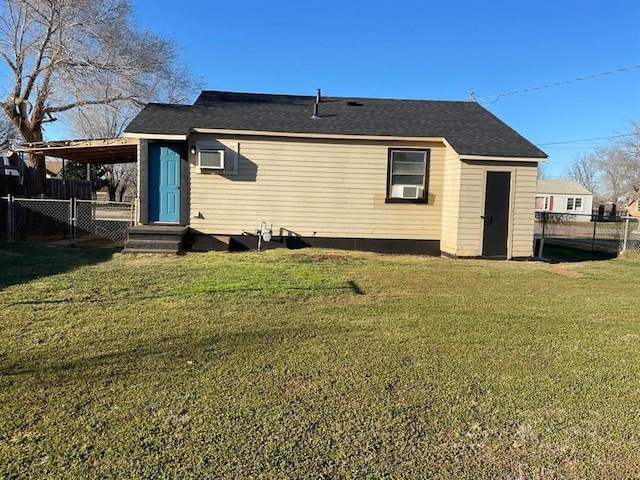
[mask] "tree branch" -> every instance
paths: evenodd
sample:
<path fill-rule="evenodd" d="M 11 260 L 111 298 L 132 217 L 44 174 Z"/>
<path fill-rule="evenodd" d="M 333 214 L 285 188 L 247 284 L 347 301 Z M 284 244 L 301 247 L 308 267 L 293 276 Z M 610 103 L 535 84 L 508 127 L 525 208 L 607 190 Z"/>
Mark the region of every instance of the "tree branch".
<path fill-rule="evenodd" d="M 22 98 L 26 100 L 30 96 L 37 78 L 43 70 L 41 67 L 44 55 L 52 36 L 56 29 L 53 26 L 55 15 L 54 9 L 52 7 L 51 13 L 47 18 L 47 27 L 43 38 L 38 49 L 36 59 L 34 62 L 33 69 L 29 75 L 27 83 L 22 94 Z M 47 65 L 51 65 L 50 61 Z"/>
<path fill-rule="evenodd" d="M 120 101 L 127 102 L 131 102 L 141 107 L 144 106 L 138 97 L 134 95 L 121 95 L 119 96 L 114 96 L 102 99 L 78 101 L 55 107 L 48 107 L 43 110 L 45 114 L 48 113 L 59 113 L 78 107 L 93 105 L 106 105 L 111 103 Z"/>
<path fill-rule="evenodd" d="M 16 66 L 13 62 L 4 52 L 0 50 L 0 56 L 14 73 L 14 74 L 18 74 L 18 70 Z"/>

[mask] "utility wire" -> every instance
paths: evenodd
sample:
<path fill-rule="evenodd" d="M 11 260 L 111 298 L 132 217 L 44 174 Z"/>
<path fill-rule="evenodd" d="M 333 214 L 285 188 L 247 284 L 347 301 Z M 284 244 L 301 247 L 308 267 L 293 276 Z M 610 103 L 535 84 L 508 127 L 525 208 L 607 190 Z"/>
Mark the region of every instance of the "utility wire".
<path fill-rule="evenodd" d="M 578 143 L 588 141 L 598 140 L 611 139 L 625 137 L 633 136 L 636 134 L 622 134 L 620 135 L 608 136 L 602 137 L 598 137 L 576 140 L 572 140 L 556 142 L 546 143 L 537 144 L 537 146 L 562 145 L 560 144 Z"/>
<path fill-rule="evenodd" d="M 468 92 L 471 100 L 479 99 L 482 102 L 489 105 L 493 105 L 502 97 L 544 89 L 586 80 L 614 74 L 640 68 L 640 64 L 634 65 L 614 70 L 576 78 L 559 82 L 523 89 L 489 96 L 488 98 L 495 97 L 495 99 L 491 101 L 479 96 L 474 92 Z"/>

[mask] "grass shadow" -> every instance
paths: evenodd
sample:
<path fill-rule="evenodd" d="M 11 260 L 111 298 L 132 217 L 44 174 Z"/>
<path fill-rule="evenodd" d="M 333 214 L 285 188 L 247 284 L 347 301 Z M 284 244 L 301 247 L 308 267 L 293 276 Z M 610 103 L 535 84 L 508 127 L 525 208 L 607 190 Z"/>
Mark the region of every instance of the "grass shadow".
<path fill-rule="evenodd" d="M 19 243 L 11 244 L 0 241 L 0 290 L 10 286 L 28 282 L 38 278 L 54 275 L 75 269 L 80 266 L 94 264 L 107 261 L 120 249 L 112 248 L 80 247 L 56 247 Z"/>
<path fill-rule="evenodd" d="M 57 348 L 43 350 L 37 353 L 31 352 L 20 355 L 0 355 L 0 379 L 13 381 L 35 379 L 43 386 L 58 385 L 77 382 L 97 385 L 116 380 L 122 381 L 132 376 L 140 376 L 141 372 L 156 372 L 159 377 L 166 375 L 175 379 L 182 374 L 190 375 L 187 370 L 207 368 L 241 352 L 253 352 L 277 348 L 291 344 L 292 339 L 306 339 L 349 332 L 349 328 L 333 325 L 303 324 L 298 326 L 282 327 L 257 327 L 251 331 L 206 333 L 196 337 L 190 332 L 161 335 L 154 338 L 133 335 L 126 343 L 115 345 L 112 350 L 95 353 L 93 349 L 68 351 L 63 356 Z"/>
<path fill-rule="evenodd" d="M 615 253 L 598 250 L 589 250 L 580 248 L 576 248 L 563 245 L 545 243 L 543 253 L 543 257 L 547 259 L 552 263 L 567 263 L 591 261 L 611 260 L 617 257 Z"/>

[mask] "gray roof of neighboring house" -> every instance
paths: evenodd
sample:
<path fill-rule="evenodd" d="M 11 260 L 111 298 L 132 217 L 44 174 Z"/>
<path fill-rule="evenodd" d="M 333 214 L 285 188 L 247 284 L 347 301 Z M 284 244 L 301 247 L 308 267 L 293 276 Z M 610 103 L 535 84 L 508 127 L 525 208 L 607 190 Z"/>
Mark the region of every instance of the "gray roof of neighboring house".
<path fill-rule="evenodd" d="M 423 137 L 444 137 L 459 154 L 505 157 L 546 158 L 546 154 L 476 102 L 464 101 L 444 101 L 330 97 L 322 97 L 318 110 L 321 119 L 311 119 L 316 96 L 284 95 L 203 91 L 194 105 L 148 104 L 126 128 L 126 132 L 142 134 L 171 134 L 186 135 L 194 128 L 323 134 Z"/>
<path fill-rule="evenodd" d="M 576 195 L 592 195 L 592 192 L 578 183 L 572 180 L 563 180 L 539 179 L 537 185 L 536 193 L 557 194 L 561 195 L 565 194 Z"/>

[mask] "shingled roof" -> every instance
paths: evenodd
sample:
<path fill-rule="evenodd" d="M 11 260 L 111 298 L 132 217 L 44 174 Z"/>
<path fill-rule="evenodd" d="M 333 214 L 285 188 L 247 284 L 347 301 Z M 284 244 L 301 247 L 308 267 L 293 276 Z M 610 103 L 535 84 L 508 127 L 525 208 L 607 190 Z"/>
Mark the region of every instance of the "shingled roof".
<path fill-rule="evenodd" d="M 505 157 L 546 158 L 546 154 L 476 102 L 464 101 L 445 101 L 328 97 L 323 97 L 318 107 L 319 119 L 311 119 L 316 96 L 281 95 L 208 91 L 203 91 L 193 105 L 158 104 L 154 103 L 147 105 L 126 128 L 126 132 L 140 134 L 170 134 L 187 135 L 193 128 L 295 133 L 419 137 L 444 137 L 459 154 Z"/>
<path fill-rule="evenodd" d="M 543 194 L 558 194 L 581 195 L 592 195 L 592 192 L 583 186 L 573 180 L 557 179 L 539 179 L 537 182 L 537 186 L 536 193 Z"/>

